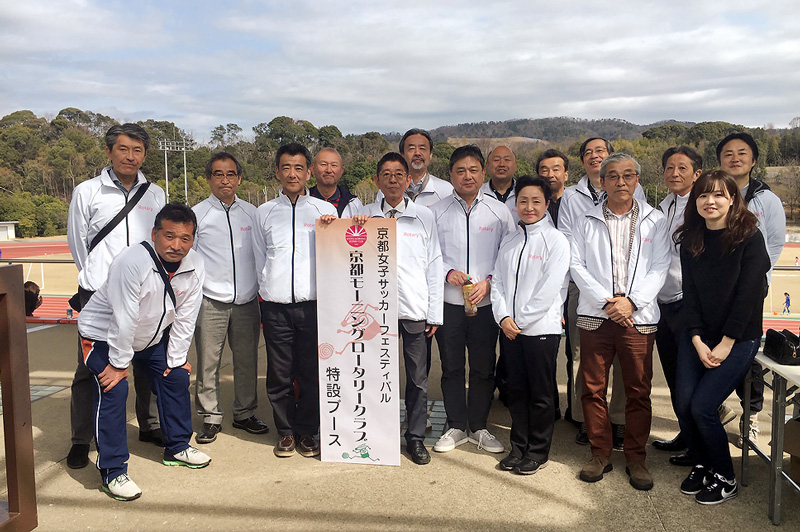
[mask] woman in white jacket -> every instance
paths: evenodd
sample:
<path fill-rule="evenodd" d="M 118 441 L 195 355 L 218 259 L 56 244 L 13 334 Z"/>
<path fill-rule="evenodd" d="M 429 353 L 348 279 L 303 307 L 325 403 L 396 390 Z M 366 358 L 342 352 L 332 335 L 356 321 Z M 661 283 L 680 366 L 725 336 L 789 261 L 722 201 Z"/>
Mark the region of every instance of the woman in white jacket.
<path fill-rule="evenodd" d="M 552 190 L 547 181 L 539 177 L 523 176 L 516 182 L 516 204 L 520 223 L 516 232 L 508 234 L 502 241 L 492 278 L 491 297 L 493 313 L 504 334 L 501 338 L 505 351 L 506 367 L 510 385 L 509 408 L 512 418 L 510 454 L 499 463 L 501 469 L 521 474 L 533 474 L 547 464 L 555 419 L 555 398 L 553 385 L 556 368 L 556 359 L 561 333 L 562 310 L 566 295 L 566 279 L 570 261 L 570 248 L 567 238 L 555 228 L 547 212 Z"/>

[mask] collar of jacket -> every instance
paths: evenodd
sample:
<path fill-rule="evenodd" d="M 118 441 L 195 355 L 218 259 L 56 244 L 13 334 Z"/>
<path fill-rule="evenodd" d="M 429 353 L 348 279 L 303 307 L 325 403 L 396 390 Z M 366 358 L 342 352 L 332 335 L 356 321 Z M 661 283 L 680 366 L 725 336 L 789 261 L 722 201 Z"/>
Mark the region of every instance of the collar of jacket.
<path fill-rule="evenodd" d="M 101 183 L 105 186 L 111 187 L 119 191 L 119 188 L 114 182 L 111 176 L 111 172 L 112 166 L 106 166 L 102 171 L 100 175 L 101 179 Z M 141 184 L 147 181 L 143 173 L 139 170 L 137 173 L 137 178 L 135 183 L 131 188 L 129 192 L 131 191 Z"/>

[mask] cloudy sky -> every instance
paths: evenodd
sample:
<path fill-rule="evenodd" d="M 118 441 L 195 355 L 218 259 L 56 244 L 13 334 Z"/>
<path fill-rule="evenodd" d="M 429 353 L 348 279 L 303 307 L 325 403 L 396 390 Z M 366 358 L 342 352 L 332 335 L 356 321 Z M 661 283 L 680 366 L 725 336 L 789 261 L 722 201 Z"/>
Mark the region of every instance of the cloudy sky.
<path fill-rule="evenodd" d="M 675 0 L 551 1 L 392 1 L 215 1 L 19 0 L 0 3 L 0 116 L 23 108 L 50 117 L 66 106 L 95 111 L 126 121 L 150 118 L 173 121 L 202 141 L 217 124 L 238 123 L 248 134 L 252 126 L 284 114 L 319 126 L 334 124 L 345 133 L 386 132 L 467 122 L 560 116 L 587 118 L 619 118 L 642 124 L 670 118 L 691 121 L 723 120 L 750 126 L 785 126 L 800 113 L 800 19 L 796 0 L 744 1 Z"/>

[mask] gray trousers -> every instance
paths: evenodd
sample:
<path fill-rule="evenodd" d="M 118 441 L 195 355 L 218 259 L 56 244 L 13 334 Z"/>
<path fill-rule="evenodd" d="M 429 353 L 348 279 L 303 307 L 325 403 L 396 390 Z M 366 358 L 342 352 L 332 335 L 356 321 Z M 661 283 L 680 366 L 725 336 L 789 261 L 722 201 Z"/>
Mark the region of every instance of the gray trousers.
<path fill-rule="evenodd" d="M 195 343 L 197 355 L 197 366 L 195 404 L 198 415 L 203 416 L 204 423 L 219 424 L 223 421 L 223 411 L 220 405 L 220 391 L 219 382 L 222 353 L 226 339 L 232 352 L 234 393 L 233 412 L 234 420 L 240 421 L 252 417 L 257 407 L 258 349 L 260 326 L 260 311 L 257 298 L 247 303 L 240 305 L 220 302 L 203 296 L 195 330 Z"/>
<path fill-rule="evenodd" d="M 569 285 L 567 310 L 568 314 L 568 326 L 569 344 L 571 351 L 568 355 L 572 361 L 572 382 L 568 382 L 568 388 L 567 393 L 571 395 L 571 416 L 575 421 L 583 422 L 584 418 L 581 397 L 583 386 L 583 380 L 580 369 L 580 336 L 577 324 L 577 313 L 578 301 L 580 292 L 576 284 L 570 280 Z M 619 359 L 615 356 L 612 367 L 611 384 L 612 390 L 608 408 L 610 422 L 614 424 L 625 425 L 625 414 L 626 398 Z"/>
<path fill-rule="evenodd" d="M 79 337 L 78 346 L 78 362 L 71 387 L 70 411 L 71 415 L 71 436 L 72 444 L 90 444 L 94 439 L 94 403 L 95 383 L 94 376 L 84 363 L 83 349 Z M 150 431 L 160 428 L 156 396 L 152 393 L 146 372 L 136 371 L 132 363 L 131 368 L 133 375 L 136 394 L 135 409 L 140 431 Z M 81 305 L 85 306 L 93 292 L 80 290 Z"/>
<path fill-rule="evenodd" d="M 427 397 L 428 381 L 427 358 L 427 339 L 425 335 L 426 322 L 400 319 L 399 324 L 399 329 L 402 338 L 404 363 L 406 375 L 405 400 L 407 429 L 404 435 L 407 444 L 415 440 L 424 441 L 427 419 Z"/>

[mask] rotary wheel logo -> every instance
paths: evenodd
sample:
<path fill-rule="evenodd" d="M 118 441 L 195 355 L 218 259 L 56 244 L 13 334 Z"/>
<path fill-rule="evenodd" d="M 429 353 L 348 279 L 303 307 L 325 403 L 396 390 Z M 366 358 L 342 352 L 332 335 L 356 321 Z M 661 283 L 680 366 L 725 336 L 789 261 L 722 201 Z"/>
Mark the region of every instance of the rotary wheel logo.
<path fill-rule="evenodd" d="M 318 346 L 318 355 L 320 359 L 324 360 L 329 358 L 334 354 L 334 349 L 332 345 L 328 343 L 323 343 Z"/>
<path fill-rule="evenodd" d="M 346 230 L 345 237 L 347 243 L 353 247 L 360 247 L 364 245 L 367 239 L 367 232 L 365 228 L 359 225 L 352 225 Z"/>

